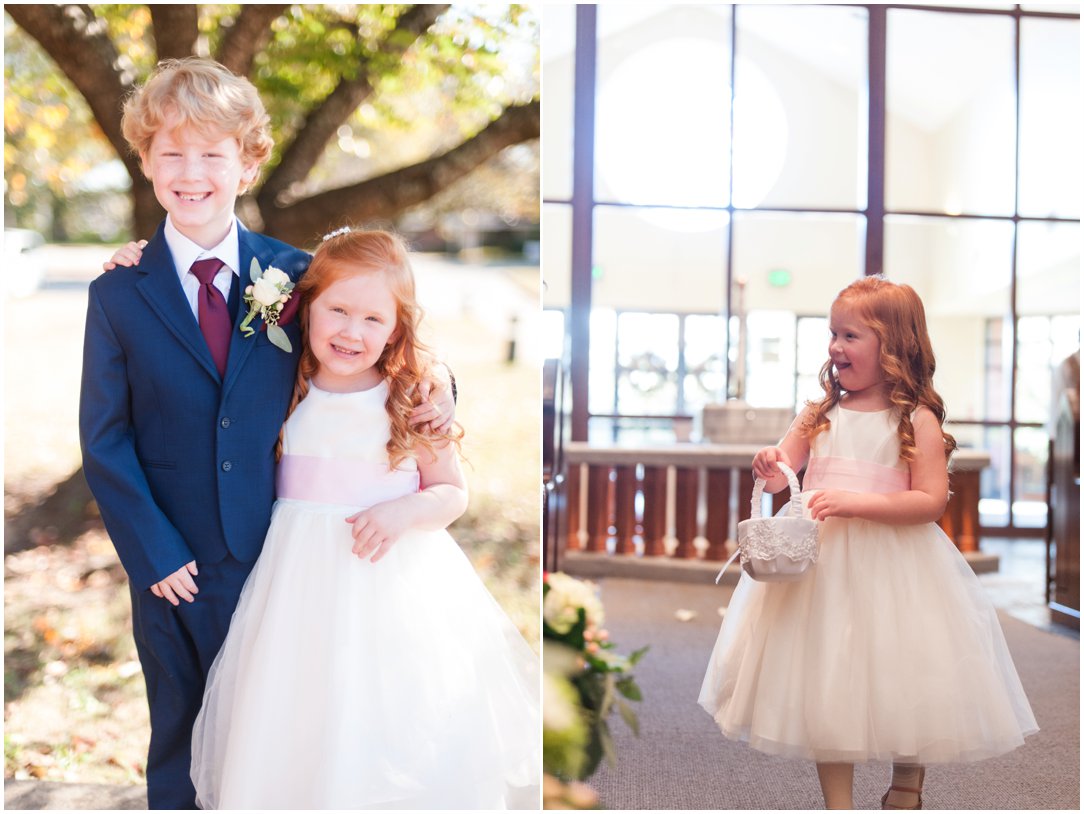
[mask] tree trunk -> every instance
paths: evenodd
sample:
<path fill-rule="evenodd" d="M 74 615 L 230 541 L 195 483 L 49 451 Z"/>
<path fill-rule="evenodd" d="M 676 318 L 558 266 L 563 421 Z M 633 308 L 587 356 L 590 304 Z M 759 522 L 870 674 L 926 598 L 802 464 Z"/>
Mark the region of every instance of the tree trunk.
<path fill-rule="evenodd" d="M 131 193 L 133 202 L 133 240 L 150 239 L 158 226 L 165 216 L 165 211 L 157 201 L 151 185 L 141 173 L 137 178 L 133 178 Z"/>
<path fill-rule="evenodd" d="M 198 34 L 198 6 L 191 4 L 149 4 L 155 40 L 156 51 L 159 60 L 178 59 L 194 55 Z"/>
<path fill-rule="evenodd" d="M 506 147 L 538 137 L 540 124 L 540 103 L 535 101 L 528 104 L 506 108 L 502 115 L 474 137 L 441 156 L 351 186 L 325 191 L 282 207 L 261 206 L 260 210 L 266 232 L 293 245 L 302 247 L 314 244 L 322 234 L 343 225 L 355 225 L 390 217 L 433 197 Z"/>
<path fill-rule="evenodd" d="M 239 76 L 246 76 L 250 74 L 255 55 L 268 41 L 272 32 L 270 27 L 272 22 L 289 8 L 288 4 L 271 5 L 267 4 L 246 4 L 241 6 L 240 11 L 232 26 L 227 30 L 216 57 L 220 63 Z"/>
<path fill-rule="evenodd" d="M 24 550 L 40 544 L 69 544 L 87 530 L 98 518 L 98 511 L 83 472 L 83 468 L 79 468 L 57 486 L 53 492 L 33 506 L 27 506 L 10 518 L 5 518 L 5 555 Z"/>

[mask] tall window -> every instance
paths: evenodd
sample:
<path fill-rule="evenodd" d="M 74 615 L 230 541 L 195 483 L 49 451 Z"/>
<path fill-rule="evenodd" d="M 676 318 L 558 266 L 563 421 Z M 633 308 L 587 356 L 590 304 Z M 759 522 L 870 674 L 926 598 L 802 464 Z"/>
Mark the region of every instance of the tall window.
<path fill-rule="evenodd" d="M 938 362 L 936 385 L 947 401 L 952 431 L 963 444 L 990 451 L 994 462 L 984 473 L 981 515 L 987 529 L 1017 530 L 1045 525 L 1046 430 L 1051 368 L 1079 346 L 1079 191 L 1082 187 L 1079 15 L 1051 5 L 992 5 L 988 7 L 679 5 L 657 4 L 545 7 L 543 149 L 545 307 L 552 312 L 552 351 L 573 358 L 566 338 L 573 323 L 573 274 L 590 283 L 589 348 L 576 348 L 590 363 L 587 436 L 598 440 L 673 439 L 675 418 L 697 416 L 706 402 L 737 398 L 759 407 L 795 406 L 818 394 L 817 375 L 826 354 L 825 312 L 837 291 L 862 274 L 878 271 L 915 287 L 925 302 Z M 572 261 L 573 224 L 589 223 L 590 261 Z M 577 153 L 593 158 L 589 173 L 572 176 Z"/>

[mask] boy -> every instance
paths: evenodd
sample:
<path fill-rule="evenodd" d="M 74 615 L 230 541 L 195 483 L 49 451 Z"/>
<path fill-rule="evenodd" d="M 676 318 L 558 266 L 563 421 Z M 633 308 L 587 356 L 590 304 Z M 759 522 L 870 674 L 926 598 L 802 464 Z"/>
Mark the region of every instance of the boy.
<path fill-rule="evenodd" d="M 287 302 L 281 323 L 293 349 L 287 353 L 269 341 L 266 330 L 247 337 L 238 329 L 246 309 L 239 304 L 254 257 L 262 270 L 274 265 L 295 281 L 307 268 L 310 255 L 277 240 L 250 232 L 233 216 L 237 196 L 253 183 L 271 151 L 267 115 L 253 85 L 208 59 L 166 60 L 125 105 L 122 127 L 168 216 L 144 249 L 138 266 L 108 272 L 90 285 L 80 406 L 80 431 L 85 473 L 130 581 L 134 635 L 146 682 L 152 729 L 147 768 L 148 801 L 151 808 L 195 808 L 195 794 L 190 778 L 192 725 L 200 707 L 207 674 L 225 636 L 243 584 L 262 547 L 274 498 L 275 444 L 295 382 L 300 339 L 298 326 L 287 319 L 296 303 Z M 415 412 L 415 422 L 434 417 L 424 410 Z"/>

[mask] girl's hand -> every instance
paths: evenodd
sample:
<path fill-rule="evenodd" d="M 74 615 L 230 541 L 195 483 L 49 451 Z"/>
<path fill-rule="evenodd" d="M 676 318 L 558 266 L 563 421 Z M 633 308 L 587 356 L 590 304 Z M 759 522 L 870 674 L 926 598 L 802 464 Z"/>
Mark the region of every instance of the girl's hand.
<path fill-rule="evenodd" d="M 861 497 L 859 493 L 835 489 L 827 489 L 815 492 L 807 503 L 812 519 L 820 521 L 832 517 L 849 518 L 858 517 L 861 506 Z"/>
<path fill-rule="evenodd" d="M 396 506 L 397 501 L 390 501 L 361 511 L 347 518 L 346 522 L 352 524 L 351 534 L 355 541 L 351 552 L 362 560 L 371 557 L 370 561 L 375 563 L 388 553 L 392 547 L 409 527 L 407 520 L 408 512 L 401 507 Z"/>
<path fill-rule="evenodd" d="M 760 479 L 767 481 L 774 477 L 784 475 L 777 465 L 780 461 L 792 469 L 795 469 L 788 455 L 780 447 L 773 446 L 760 449 L 754 457 L 752 465 L 755 476 Z"/>
<path fill-rule="evenodd" d="M 137 242 L 130 242 L 116 251 L 110 260 L 103 264 L 103 270 L 110 271 L 117 267 L 118 265 L 128 267 L 137 266 L 141 258 L 142 250 L 147 244 L 147 240 L 141 240 Z"/>

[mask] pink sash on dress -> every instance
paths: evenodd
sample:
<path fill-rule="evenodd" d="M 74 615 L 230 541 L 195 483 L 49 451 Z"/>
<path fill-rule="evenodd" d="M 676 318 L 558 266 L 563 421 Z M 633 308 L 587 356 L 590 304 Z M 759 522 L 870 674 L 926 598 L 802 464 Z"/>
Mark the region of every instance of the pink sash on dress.
<path fill-rule="evenodd" d="M 828 488 L 867 493 L 890 493 L 910 490 L 910 476 L 909 472 L 871 462 L 839 457 L 824 456 L 810 458 L 803 480 L 803 491 Z"/>
<path fill-rule="evenodd" d="M 417 470 L 389 470 L 387 464 L 345 459 L 286 454 L 279 462 L 276 475 L 276 493 L 278 498 L 365 508 L 408 494 L 417 492 L 421 483 Z"/>

